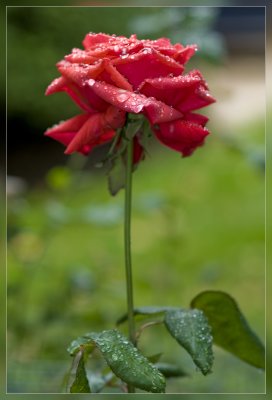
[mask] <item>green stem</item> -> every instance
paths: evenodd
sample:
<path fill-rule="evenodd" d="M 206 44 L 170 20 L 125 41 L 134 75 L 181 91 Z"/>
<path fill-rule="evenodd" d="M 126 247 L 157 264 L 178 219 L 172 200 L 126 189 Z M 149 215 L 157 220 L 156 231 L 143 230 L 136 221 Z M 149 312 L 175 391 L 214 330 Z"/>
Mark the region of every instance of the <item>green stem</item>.
<path fill-rule="evenodd" d="M 136 346 L 134 317 L 133 292 L 132 267 L 131 260 L 131 210 L 132 188 L 132 176 L 133 154 L 133 139 L 128 141 L 127 150 L 126 168 L 125 189 L 125 209 L 124 232 L 125 256 L 126 284 L 127 292 L 127 304 L 128 322 L 129 338 L 132 343 Z M 134 387 L 128 384 L 128 393 L 134 393 L 135 391 Z"/>

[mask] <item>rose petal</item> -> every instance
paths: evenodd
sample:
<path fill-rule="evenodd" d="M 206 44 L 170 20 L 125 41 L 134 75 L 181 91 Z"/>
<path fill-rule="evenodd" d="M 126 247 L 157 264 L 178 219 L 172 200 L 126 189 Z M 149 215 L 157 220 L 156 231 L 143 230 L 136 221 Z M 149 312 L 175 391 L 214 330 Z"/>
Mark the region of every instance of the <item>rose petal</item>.
<path fill-rule="evenodd" d="M 185 113 L 184 116 L 184 120 L 186 120 L 192 122 L 193 122 L 204 127 L 208 121 L 209 119 L 209 118 L 201 114 L 193 113 Z"/>
<path fill-rule="evenodd" d="M 171 41 L 167 38 L 163 37 L 152 41 L 150 41 L 152 45 L 157 46 L 160 48 L 163 47 L 172 47 Z"/>
<path fill-rule="evenodd" d="M 153 98 L 148 98 L 142 94 L 138 94 L 117 88 L 111 85 L 101 82 L 97 82 L 93 80 L 89 80 L 88 83 L 93 91 L 104 100 L 109 103 L 127 112 L 135 113 L 137 114 L 141 112 L 145 114 L 152 124 L 160 123 L 177 119 L 182 117 L 182 114 L 178 111 L 159 101 Z"/>
<path fill-rule="evenodd" d="M 86 80 L 91 75 L 94 77 L 98 75 L 104 68 L 104 62 L 100 61 L 96 66 L 90 66 L 86 65 L 87 68 L 83 67 L 83 65 L 72 64 L 66 61 L 61 61 L 63 62 L 58 63 L 58 68 L 60 72 L 63 76 L 52 82 L 47 89 L 46 94 L 50 94 L 54 93 L 58 91 L 64 91 L 85 111 L 103 111 L 107 108 L 107 104 L 100 98 L 95 95 L 85 84 Z"/>
<path fill-rule="evenodd" d="M 46 95 L 50 95 L 59 92 L 63 91 L 67 93 L 80 108 L 84 111 L 92 113 L 100 109 L 101 109 L 101 100 L 96 97 L 96 101 L 92 101 L 93 105 L 97 108 L 95 110 L 89 103 L 88 105 L 86 97 L 84 94 L 84 89 L 76 86 L 73 82 L 69 82 L 68 78 L 61 77 L 54 80 L 48 87 L 45 93 Z M 102 106 L 103 110 L 105 107 L 105 102 Z M 100 107 L 96 107 L 98 102 Z"/>
<path fill-rule="evenodd" d="M 61 77 L 54 79 L 49 85 L 46 90 L 45 95 L 49 95 L 53 94 L 57 92 L 63 91 L 63 87 L 64 87 L 66 83 L 66 79 L 65 78 L 61 76 Z"/>
<path fill-rule="evenodd" d="M 96 60 L 97 62 L 97 57 L 94 56 L 90 54 L 90 53 L 80 49 L 73 49 L 72 53 L 68 55 L 65 56 L 65 60 L 70 62 L 71 63 L 76 63 L 93 64 Z"/>
<path fill-rule="evenodd" d="M 69 144 L 64 154 L 70 154 L 81 149 L 85 145 L 101 144 L 111 139 L 116 129 L 123 126 L 125 122 L 125 113 L 121 110 L 115 107 L 110 106 L 105 113 L 97 113 L 90 116 L 86 122 L 82 125 L 73 139 Z"/>
<path fill-rule="evenodd" d="M 50 128 L 44 135 L 48 136 L 64 145 L 69 147 L 70 144 L 74 139 L 77 134 L 77 132 L 73 131 L 62 131 L 63 128 L 64 130 L 64 122 L 62 125 L 62 129 L 57 130 L 56 128 L 50 130 Z M 84 144 L 76 150 L 74 150 L 81 153 L 84 155 L 88 155 L 96 146 L 101 144 L 106 143 L 112 140 L 115 134 L 115 130 L 108 130 L 100 135 L 93 143 Z M 67 154 L 67 150 L 64 152 Z M 78 117 L 73 117 L 76 118 Z"/>
<path fill-rule="evenodd" d="M 101 33 L 96 34 L 94 33 L 88 33 L 85 37 L 82 43 L 85 49 L 89 49 L 94 47 L 95 46 L 100 44 L 104 44 L 109 42 L 111 38 L 109 35 Z"/>
<path fill-rule="evenodd" d="M 67 132 L 77 132 L 82 126 L 89 118 L 91 114 L 81 114 L 61 122 L 48 129 L 45 133 L 45 135 L 50 136 L 51 136 L 56 133 Z"/>
<path fill-rule="evenodd" d="M 215 102 L 216 100 L 204 86 L 200 85 L 196 90 L 196 91 L 191 93 L 184 101 L 180 103 L 177 107 L 180 111 L 185 112 L 194 110 L 205 107 Z"/>
<path fill-rule="evenodd" d="M 180 63 L 182 64 L 186 64 L 189 60 L 195 53 L 197 50 L 197 45 L 193 44 L 194 45 L 189 45 L 181 49 L 174 55 L 174 59 Z"/>
<path fill-rule="evenodd" d="M 50 137 L 66 146 L 71 142 L 77 133 L 77 132 L 81 127 L 89 118 L 89 114 L 83 114 L 76 116 L 60 123 L 48 129 L 45 133 L 45 135 Z M 92 146 L 84 146 L 78 150 L 80 152 L 85 155 L 86 155 L 92 150 Z"/>
<path fill-rule="evenodd" d="M 77 95 L 83 98 L 87 99 L 88 103 L 92 109 L 99 111 L 103 111 L 107 109 L 107 104 L 98 97 L 96 96 L 94 92 L 89 90 L 89 86 L 85 82 L 90 78 L 103 79 L 107 79 L 111 82 L 115 80 L 114 84 L 118 83 L 122 87 L 127 88 L 127 90 L 131 90 L 132 88 L 125 78 L 121 77 L 120 73 L 113 67 L 109 66 L 107 60 L 100 60 L 97 64 L 93 65 L 89 65 L 81 64 L 83 65 L 72 64 L 68 62 L 64 61 L 58 64 L 58 68 L 61 73 L 65 76 L 68 81 L 72 81 L 72 85 L 70 84 L 69 86 L 73 86 L 73 91 L 77 91 Z M 108 74 L 109 78 L 106 78 L 105 72 Z"/>
<path fill-rule="evenodd" d="M 126 113 L 122 110 L 121 109 L 114 106 L 109 106 L 106 112 L 103 116 L 105 125 L 113 129 L 117 129 L 123 127 L 125 123 L 126 119 Z"/>
<path fill-rule="evenodd" d="M 90 78 L 95 79 L 104 69 L 104 65 L 103 60 L 99 60 L 96 64 L 91 65 L 87 64 L 74 64 L 64 60 L 57 64 L 57 67 L 60 73 L 69 80 L 81 86 L 86 80 Z"/>
<path fill-rule="evenodd" d="M 152 96 L 165 103 L 173 106 L 178 110 L 184 113 L 196 109 L 204 107 L 214 102 L 215 100 L 209 93 L 207 89 L 207 85 L 200 72 L 195 70 L 186 75 L 182 75 L 177 77 L 170 77 L 150 79 L 146 79 L 139 88 L 139 91 L 148 97 Z"/>
<path fill-rule="evenodd" d="M 144 150 L 138 139 L 137 134 L 133 139 L 133 165 L 137 165 L 140 161 L 142 161 L 144 157 Z"/>
<path fill-rule="evenodd" d="M 102 144 L 108 142 L 112 140 L 116 133 L 115 130 L 110 130 L 108 131 L 107 131 L 101 135 L 98 139 L 97 145 L 98 144 Z"/>
<path fill-rule="evenodd" d="M 103 125 L 102 114 L 98 113 L 93 115 L 85 122 L 69 144 L 64 154 L 70 154 L 77 151 L 85 145 L 88 144 L 94 144 L 103 131 L 104 126 Z"/>
<path fill-rule="evenodd" d="M 197 147 L 201 146 L 204 142 L 205 137 L 209 134 L 208 130 L 200 125 L 192 122 L 182 120 L 178 120 L 172 122 L 160 124 L 159 126 L 152 128 L 157 138 L 165 145 L 183 154 L 184 157 L 189 156 Z"/>
<path fill-rule="evenodd" d="M 187 75 L 183 75 L 176 77 L 161 77 L 153 79 L 147 79 L 141 84 L 139 88 L 139 92 L 149 97 L 153 96 L 157 99 L 162 101 L 169 105 L 176 106 L 180 103 L 193 91 L 194 91 L 201 81 L 201 77 L 196 73 L 191 73 Z"/>
<path fill-rule="evenodd" d="M 147 47 L 138 53 L 130 55 L 125 59 L 119 58 L 114 61 L 115 66 L 120 73 L 127 78 L 129 82 L 133 85 L 134 89 L 137 89 L 144 80 L 149 78 L 164 77 L 172 73 L 175 76 L 181 74 L 183 70 L 183 66 L 178 63 L 171 58 L 160 53 L 156 50 Z"/>
<path fill-rule="evenodd" d="M 105 65 L 105 69 L 109 74 L 112 81 L 118 88 L 124 89 L 129 91 L 133 91 L 133 87 L 132 86 L 128 81 L 111 63 L 107 62 Z"/>

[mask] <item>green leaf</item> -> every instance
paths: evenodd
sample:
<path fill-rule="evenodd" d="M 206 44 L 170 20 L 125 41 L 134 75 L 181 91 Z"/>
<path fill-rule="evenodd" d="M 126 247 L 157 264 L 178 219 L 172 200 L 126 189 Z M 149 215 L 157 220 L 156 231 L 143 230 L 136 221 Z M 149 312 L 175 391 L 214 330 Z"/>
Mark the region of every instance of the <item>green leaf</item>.
<path fill-rule="evenodd" d="M 109 160 L 110 166 L 107 176 L 108 174 L 108 187 L 111 194 L 111 195 L 115 196 L 125 185 L 125 166 L 124 161 L 122 156 L 121 155 L 110 161 Z"/>
<path fill-rule="evenodd" d="M 182 369 L 178 366 L 173 364 L 165 363 L 156 363 L 155 365 L 159 370 L 166 378 L 179 377 L 184 377 L 189 375 Z"/>
<path fill-rule="evenodd" d="M 74 355 L 83 347 L 84 347 L 85 353 L 86 355 L 88 351 L 88 354 L 93 350 L 95 346 L 94 342 L 90 338 L 90 336 L 81 336 L 83 337 L 78 337 L 76 340 L 72 341 L 70 345 L 68 346 L 67 350 L 69 353 L 69 354 L 73 356 Z"/>
<path fill-rule="evenodd" d="M 147 152 L 148 154 L 148 149 L 150 142 L 150 138 L 153 136 L 152 133 L 149 122 L 146 118 L 143 123 L 142 129 L 141 132 L 138 137 L 141 145 L 144 149 L 146 154 Z"/>
<path fill-rule="evenodd" d="M 137 348 L 135 348 L 131 342 L 117 330 L 107 330 L 93 336 L 93 339 L 113 372 L 123 381 L 138 388 L 155 393 L 160 393 L 165 391 L 165 380 L 163 376 L 155 366 L 148 362 L 147 358 L 142 355 Z"/>
<path fill-rule="evenodd" d="M 201 293 L 192 300 L 191 305 L 194 308 L 202 309 L 207 317 L 212 328 L 214 343 L 228 351 L 244 361 L 258 368 L 265 369 L 265 350 L 261 341 L 251 329 L 242 313 L 241 312 L 235 300 L 229 294 L 219 291 L 206 291 Z"/>
<path fill-rule="evenodd" d="M 142 307 L 136 308 L 134 310 L 134 316 L 148 316 L 146 317 L 154 316 L 156 317 L 163 316 L 167 310 L 178 310 L 180 309 L 175 307 L 161 306 L 144 306 L 146 307 Z M 119 318 L 116 323 L 119 325 L 127 320 L 128 316 L 129 315 L 125 314 Z"/>
<path fill-rule="evenodd" d="M 212 342 L 211 329 L 205 316 L 202 311 L 194 309 L 195 310 L 171 310 L 166 312 L 165 317 L 165 325 L 170 333 L 178 342 L 183 347 L 184 347 L 191 356 L 194 362 L 204 375 L 208 374 L 211 370 L 213 362 Z"/>
<path fill-rule="evenodd" d="M 74 341 L 67 350 L 73 354 L 84 346 L 92 348 L 93 344 L 98 348 L 109 366 L 116 376 L 128 384 L 147 391 L 155 393 L 161 393 L 165 391 L 165 378 L 153 364 L 149 363 L 148 359 L 141 354 L 126 337 L 116 330 L 107 330 L 100 333 L 88 333 Z"/>
<path fill-rule="evenodd" d="M 77 363 L 75 379 L 70 388 L 70 393 L 91 393 L 91 391 L 87 377 L 85 367 L 84 354 L 84 350 L 80 350 L 77 355 L 76 354 L 75 360 Z"/>
<path fill-rule="evenodd" d="M 143 117 L 140 119 L 138 119 L 132 122 L 129 122 L 125 131 L 125 134 L 127 138 L 131 140 L 136 134 L 140 131 L 143 124 Z"/>

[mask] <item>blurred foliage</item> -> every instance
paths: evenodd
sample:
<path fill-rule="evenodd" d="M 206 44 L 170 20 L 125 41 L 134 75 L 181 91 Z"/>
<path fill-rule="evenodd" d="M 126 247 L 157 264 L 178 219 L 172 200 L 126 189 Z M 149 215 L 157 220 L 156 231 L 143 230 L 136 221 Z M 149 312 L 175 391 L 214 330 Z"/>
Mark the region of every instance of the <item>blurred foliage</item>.
<path fill-rule="evenodd" d="M 145 35 L 154 38 L 160 36 L 164 36 L 168 37 L 175 43 L 181 41 L 184 45 L 189 44 L 196 43 L 200 51 L 200 56 L 207 61 L 219 63 L 224 59 L 226 52 L 223 36 L 212 29 L 216 21 L 221 8 L 197 7 L 180 8 L 170 7 L 168 8 L 162 8 L 159 12 L 148 15 L 135 17 L 129 24 L 131 30 L 140 35 Z"/>
<path fill-rule="evenodd" d="M 86 33 L 90 31 L 121 35 L 130 35 L 136 32 L 140 38 L 155 38 L 162 35 L 169 37 L 175 42 L 188 43 L 198 42 L 200 50 L 199 52 L 205 59 L 218 60 L 223 56 L 223 41 L 220 35 L 212 31 L 212 27 L 217 14 L 216 8 L 202 7 L 191 8 L 129 7 L 106 8 L 92 7 L 72 9 L 68 7 L 12 7 L 7 9 L 8 81 L 8 117 L 20 119 L 26 124 L 36 128 L 37 134 L 41 134 L 40 130 L 44 130 L 61 118 L 68 118 L 78 112 L 77 108 L 65 94 L 59 94 L 49 99 L 42 96 L 49 83 L 60 74 L 54 65 L 71 51 L 71 47 L 82 47 L 81 43 Z M 4 97 L 5 84 L 1 86 L 1 96 Z M 10 132 L 10 136 L 19 136 L 21 132 Z"/>
<path fill-rule="evenodd" d="M 72 339 L 87 331 L 111 328 L 125 309 L 122 208 L 123 204 L 122 192 L 112 199 L 108 194 L 105 176 L 101 173 L 80 172 L 76 170 L 55 167 L 47 175 L 47 187 L 34 189 L 9 200 L 8 313 L 9 391 L 32 392 L 61 391 L 61 381 L 70 364 L 65 349 Z M 205 149 L 201 149 L 191 158 L 181 160 L 179 156 L 164 148 L 153 149 L 134 176 L 134 191 L 132 237 L 135 290 L 135 302 L 137 306 L 162 304 L 174 306 L 187 306 L 194 295 L 205 289 L 218 289 L 226 291 L 236 298 L 256 333 L 263 339 L 264 333 L 264 193 L 263 174 L 239 154 L 212 137 L 207 142 Z M 214 372 L 204 379 L 199 374 L 179 380 L 171 380 L 168 392 L 262 392 L 264 376 L 257 370 L 243 363 L 221 350 L 216 349 Z M 162 362 L 175 363 L 190 373 L 195 369 L 184 351 L 176 351 L 175 344 L 159 326 L 148 330 L 142 335 L 140 346 L 146 354 L 156 354 L 163 347 L 169 356 L 162 355 Z M 248 131 L 249 140 L 256 135 L 256 125 L 253 132 Z M 259 136 L 263 134 L 262 126 L 258 127 Z"/>

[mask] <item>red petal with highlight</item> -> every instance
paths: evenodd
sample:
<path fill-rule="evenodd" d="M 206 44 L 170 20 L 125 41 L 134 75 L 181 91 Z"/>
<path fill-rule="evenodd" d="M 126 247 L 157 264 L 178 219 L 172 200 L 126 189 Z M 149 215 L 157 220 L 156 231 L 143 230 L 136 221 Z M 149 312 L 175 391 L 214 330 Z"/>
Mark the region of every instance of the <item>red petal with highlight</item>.
<path fill-rule="evenodd" d="M 84 48 L 88 50 L 89 49 L 101 44 L 105 44 L 109 42 L 111 38 L 111 36 L 102 33 L 96 34 L 92 33 L 88 33 L 85 37 L 82 43 L 83 43 Z"/>
<path fill-rule="evenodd" d="M 203 145 L 205 137 L 209 134 L 208 130 L 200 125 L 187 121 L 179 120 L 173 122 L 160 124 L 158 128 L 159 129 L 153 128 L 154 133 L 161 142 L 172 149 L 177 151 L 181 153 L 185 157 L 191 155 L 196 148 Z"/>
<path fill-rule="evenodd" d="M 149 97 L 153 96 L 157 99 L 162 101 L 169 105 L 173 106 L 178 110 L 184 113 L 199 108 L 206 106 L 214 102 L 215 100 L 208 92 L 206 83 L 199 71 L 195 70 L 186 75 L 170 78 L 170 77 L 151 79 L 145 80 L 139 88 L 139 91 Z"/>
<path fill-rule="evenodd" d="M 149 98 L 141 94 L 138 94 L 124 90 L 121 90 L 111 85 L 101 82 L 97 82 L 93 80 L 89 80 L 89 85 L 96 95 L 101 97 L 105 101 L 124 111 L 138 114 L 139 113 L 143 112 L 147 117 L 152 124 L 160 123 L 177 119 L 182 117 L 182 114 L 178 111 L 159 101 L 154 98 Z"/>
<path fill-rule="evenodd" d="M 133 85 L 134 89 L 137 89 L 139 86 L 145 79 L 166 76 L 170 74 L 174 76 L 181 74 L 183 70 L 183 66 L 178 63 L 171 58 L 160 53 L 156 50 L 147 47 L 138 53 L 130 55 L 124 59 L 121 58 L 116 60 L 114 63 L 118 71 L 127 78 L 129 82 Z"/>

